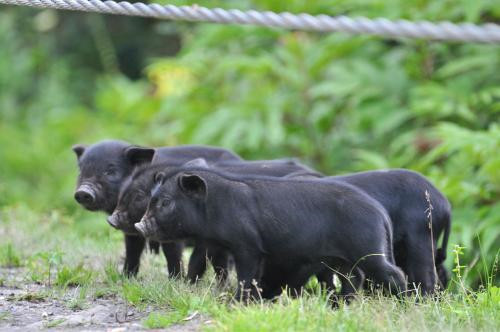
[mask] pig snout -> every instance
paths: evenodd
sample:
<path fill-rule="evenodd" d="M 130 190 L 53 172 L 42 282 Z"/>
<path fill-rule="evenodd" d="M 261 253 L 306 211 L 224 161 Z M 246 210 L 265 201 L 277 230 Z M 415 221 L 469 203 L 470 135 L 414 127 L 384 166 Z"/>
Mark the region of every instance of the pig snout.
<path fill-rule="evenodd" d="M 107 217 L 107 221 L 111 226 L 115 228 L 119 228 L 120 220 L 119 222 L 119 217 L 117 212 L 114 212 L 113 214 Z"/>
<path fill-rule="evenodd" d="M 146 235 L 146 228 L 144 224 L 145 223 L 141 221 L 141 222 L 134 224 L 135 229 L 145 237 Z"/>
<path fill-rule="evenodd" d="M 94 204 L 96 200 L 96 196 L 94 190 L 88 185 L 81 185 L 77 190 L 74 195 L 75 200 L 79 203 L 85 206 L 93 205 Z"/>
<path fill-rule="evenodd" d="M 135 223 L 134 225 L 135 229 L 145 237 L 150 237 L 152 234 L 151 229 L 151 222 L 150 220 L 143 217 L 139 223 Z"/>

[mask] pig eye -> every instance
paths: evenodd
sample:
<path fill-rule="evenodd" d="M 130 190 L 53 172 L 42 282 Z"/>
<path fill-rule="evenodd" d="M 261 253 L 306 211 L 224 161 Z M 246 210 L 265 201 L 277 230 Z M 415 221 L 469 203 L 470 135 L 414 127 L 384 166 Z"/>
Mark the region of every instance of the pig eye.
<path fill-rule="evenodd" d="M 170 205 L 171 201 L 170 199 L 161 199 L 157 204 L 157 208 L 159 208 L 159 209 L 168 207 Z"/>
<path fill-rule="evenodd" d="M 111 169 L 107 169 L 104 174 L 108 177 L 116 177 L 118 174 L 117 170 L 113 168 L 109 168 Z"/>
<path fill-rule="evenodd" d="M 146 195 L 142 193 L 138 193 L 135 197 L 135 201 L 139 201 L 138 202 L 145 200 L 143 199 L 146 199 Z"/>

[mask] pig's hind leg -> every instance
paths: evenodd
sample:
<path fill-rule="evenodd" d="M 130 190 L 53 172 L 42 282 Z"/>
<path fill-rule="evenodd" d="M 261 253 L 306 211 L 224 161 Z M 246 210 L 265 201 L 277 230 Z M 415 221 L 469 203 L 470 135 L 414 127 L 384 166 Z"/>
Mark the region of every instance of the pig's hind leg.
<path fill-rule="evenodd" d="M 343 299 L 347 304 L 351 302 L 354 298 L 358 290 L 363 285 L 364 279 L 364 273 L 356 266 L 352 267 L 350 264 L 344 263 L 338 267 L 338 272 L 337 274 L 341 284 L 341 289 L 338 296 Z"/>
<path fill-rule="evenodd" d="M 365 273 L 366 277 L 372 280 L 377 285 L 381 285 L 393 295 L 400 295 L 406 291 L 406 283 L 404 275 L 400 269 L 384 255 L 373 255 L 362 258 L 358 263 L 359 268 Z"/>
<path fill-rule="evenodd" d="M 407 247 L 408 255 L 405 272 L 407 273 L 409 286 L 412 289 L 419 289 L 423 295 L 432 294 L 435 290 L 437 279 L 433 256 L 430 234 L 426 236 L 425 235 L 419 236 L 413 233 L 413 236 L 407 238 Z M 436 250 L 435 243 L 434 244 L 434 250 Z"/>

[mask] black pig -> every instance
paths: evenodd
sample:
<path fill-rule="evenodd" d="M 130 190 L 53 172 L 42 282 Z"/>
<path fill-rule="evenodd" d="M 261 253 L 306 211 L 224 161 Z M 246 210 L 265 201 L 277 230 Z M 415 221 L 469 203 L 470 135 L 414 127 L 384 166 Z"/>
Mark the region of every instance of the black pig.
<path fill-rule="evenodd" d="M 389 217 L 379 203 L 357 188 L 340 182 L 315 180 L 294 180 L 266 177 L 240 176 L 224 174 L 210 170 L 187 169 L 181 172 L 157 173 L 155 179 L 158 184 L 154 189 L 146 213 L 136 227 L 144 236 L 164 241 L 186 238 L 197 238 L 216 243 L 227 248 L 234 256 L 239 284 L 237 297 L 256 296 L 258 291 L 255 283 L 260 281 L 261 266 L 264 261 L 271 263 L 286 261 L 288 266 L 299 267 L 310 264 L 323 263 L 341 272 L 347 272 L 357 265 L 370 278 L 396 294 L 407 289 L 403 273 L 395 266 L 392 250 L 392 232 Z"/>
<path fill-rule="evenodd" d="M 449 234 L 451 219 L 451 209 L 448 200 L 438 189 L 423 176 L 415 172 L 401 169 L 369 171 L 340 176 L 325 177 L 323 181 L 341 181 L 356 186 L 378 201 L 388 212 L 392 222 L 395 262 L 407 274 L 410 287 L 419 287 L 423 294 L 429 294 L 435 290 L 436 274 L 442 288 L 446 288 L 449 280 L 449 274 L 443 263 L 446 258 L 446 250 Z M 264 296 L 272 296 L 279 294 L 279 290 L 286 285 L 290 286 L 290 281 L 275 276 L 289 276 L 295 273 L 294 267 L 274 264 L 264 266 L 263 282 L 268 284 L 271 291 Z M 309 276 L 316 273 L 320 281 L 330 284 L 333 274 L 330 270 L 324 270 L 318 274 L 318 265 L 310 270 Z M 426 211 L 429 206 L 425 194 L 426 190 L 429 194 L 429 198 L 432 205 L 432 220 L 433 238 L 431 239 Z M 309 174 L 294 173 L 288 176 L 294 178 L 310 178 Z M 441 248 L 437 248 L 437 242 L 442 233 L 443 235 Z M 434 259 L 431 251 L 434 247 Z"/>
<path fill-rule="evenodd" d="M 109 219 L 113 226 L 127 233 L 136 232 L 134 224 L 139 222 L 146 210 L 151 190 L 154 185 L 154 175 L 160 171 L 171 172 L 180 168 L 167 162 L 143 166 L 138 168 L 122 187 L 116 209 Z M 222 161 L 210 164 L 204 158 L 198 158 L 187 163 L 182 167 L 198 167 L 216 169 L 231 173 L 276 176 L 278 177 L 300 171 L 317 174 L 305 166 L 293 160 L 284 159 L 280 160 L 258 161 Z M 205 243 L 199 239 L 196 243 L 189 262 L 188 277 L 190 281 L 194 282 L 202 276 L 206 269 L 206 258 L 210 259 L 219 280 L 224 281 L 227 276 L 227 265 L 228 257 L 227 250 L 216 245 Z"/>
<path fill-rule="evenodd" d="M 419 173 L 403 169 L 387 170 L 371 171 L 326 178 L 333 180 L 346 182 L 361 189 L 382 204 L 388 212 L 392 222 L 393 230 L 394 251 L 396 263 L 407 274 L 410 287 L 419 287 L 423 294 L 433 293 L 437 282 L 435 267 L 438 275 L 443 275 L 442 269 L 445 269 L 443 263 L 446 258 L 446 250 L 449 234 L 451 219 L 451 207 L 449 202 L 443 194 L 429 181 Z M 432 210 L 432 239 L 428 224 L 427 211 L 429 204 L 426 199 L 426 191 L 428 192 Z M 437 242 L 442 233 L 443 237 L 441 248 L 437 248 Z M 446 287 L 448 280 L 444 277 L 441 281 L 442 287 Z"/>
<path fill-rule="evenodd" d="M 212 160 L 240 160 L 241 158 L 226 149 L 202 146 L 190 146 L 166 147 L 155 149 L 135 146 L 123 141 L 107 140 L 89 146 L 81 145 L 74 145 L 73 150 L 77 156 L 80 171 L 75 198 L 82 206 L 91 211 L 103 211 L 111 215 L 116 206 L 121 185 L 138 165 L 151 163 L 152 159 L 168 160 L 172 163 L 181 165 L 186 162 L 195 158 L 202 157 Z M 125 240 L 126 254 L 124 268 L 124 273 L 128 275 L 135 275 L 138 271 L 141 254 L 145 246 L 145 239 L 135 231 L 125 234 Z M 181 271 L 181 262 L 182 244 L 168 243 L 161 246 L 167 260 L 168 268 L 170 275 L 178 275 Z M 149 244 L 158 251 L 158 243 Z"/>

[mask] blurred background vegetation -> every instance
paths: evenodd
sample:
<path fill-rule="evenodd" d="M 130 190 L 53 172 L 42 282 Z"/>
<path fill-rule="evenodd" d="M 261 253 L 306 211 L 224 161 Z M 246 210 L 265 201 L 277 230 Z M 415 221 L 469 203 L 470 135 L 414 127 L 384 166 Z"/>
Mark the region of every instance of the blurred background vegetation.
<path fill-rule="evenodd" d="M 92 143 L 105 138 L 119 138 L 138 144 L 156 146 L 196 143 L 219 145 L 232 149 L 249 159 L 263 159 L 295 156 L 329 175 L 388 167 L 410 168 L 426 175 L 447 195 L 453 206 L 453 227 L 447 263 L 452 266 L 452 245 L 458 244 L 466 248 L 462 259 L 469 285 L 477 287 L 498 258 L 500 228 L 500 47 L 492 45 L 445 43 L 414 40 L 388 40 L 375 37 L 274 30 L 254 27 L 183 23 L 1 6 L 0 14 L 0 205 L 5 209 L 21 206 L 42 213 L 57 211 L 73 217 L 75 223 L 83 223 L 90 213 L 81 211 L 72 198 L 77 169 L 71 146 L 76 143 Z M 266 0 L 198 1 L 167 1 L 174 4 L 196 4 L 214 7 L 351 15 L 356 16 L 480 22 L 500 22 L 500 8 L 495 1 L 434 1 L 422 0 L 400 1 L 337 0 L 333 1 Z"/>

